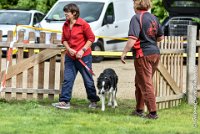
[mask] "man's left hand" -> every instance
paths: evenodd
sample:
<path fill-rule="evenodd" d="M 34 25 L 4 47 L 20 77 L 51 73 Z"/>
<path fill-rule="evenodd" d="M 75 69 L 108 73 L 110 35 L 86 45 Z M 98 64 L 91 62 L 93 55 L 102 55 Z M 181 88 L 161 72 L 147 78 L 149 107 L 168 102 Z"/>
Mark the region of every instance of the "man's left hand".
<path fill-rule="evenodd" d="M 81 50 L 77 52 L 76 57 L 77 59 L 81 59 L 84 53 L 84 52 L 85 51 Z"/>

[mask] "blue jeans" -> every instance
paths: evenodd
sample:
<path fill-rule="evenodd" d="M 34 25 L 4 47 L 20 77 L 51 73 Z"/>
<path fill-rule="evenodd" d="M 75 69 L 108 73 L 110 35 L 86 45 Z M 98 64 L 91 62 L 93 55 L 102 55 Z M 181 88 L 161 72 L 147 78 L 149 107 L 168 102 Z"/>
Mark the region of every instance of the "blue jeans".
<path fill-rule="evenodd" d="M 65 58 L 65 66 L 64 75 L 64 79 L 62 87 L 61 95 L 59 99 L 60 103 L 62 101 L 66 102 L 70 102 L 72 93 L 72 89 L 74 84 L 74 81 L 76 77 L 78 70 L 81 74 L 84 82 L 84 85 L 86 89 L 87 94 L 87 98 L 92 102 L 96 102 L 101 100 L 100 99 L 96 94 L 96 90 L 94 85 L 94 81 L 92 76 L 90 72 L 77 60 L 74 60 L 70 58 L 70 57 L 66 55 Z M 88 55 L 82 58 L 82 59 L 91 70 L 92 67 L 92 56 L 90 55 Z"/>

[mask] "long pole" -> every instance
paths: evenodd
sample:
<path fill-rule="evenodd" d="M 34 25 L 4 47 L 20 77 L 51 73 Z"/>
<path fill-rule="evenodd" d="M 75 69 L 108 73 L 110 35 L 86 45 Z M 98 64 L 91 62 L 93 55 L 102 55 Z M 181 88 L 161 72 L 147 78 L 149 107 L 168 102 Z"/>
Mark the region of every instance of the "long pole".
<path fill-rule="evenodd" d="M 194 100 L 193 95 L 194 97 L 195 84 L 194 86 L 195 82 L 195 73 L 196 69 L 195 65 L 196 57 L 196 44 L 197 30 L 197 26 L 195 26 L 189 25 L 188 27 L 187 38 L 188 42 L 187 47 L 188 51 L 187 56 L 188 59 L 187 60 L 187 87 L 186 91 L 188 104 L 191 104 L 192 105 L 194 101 L 192 100 Z"/>

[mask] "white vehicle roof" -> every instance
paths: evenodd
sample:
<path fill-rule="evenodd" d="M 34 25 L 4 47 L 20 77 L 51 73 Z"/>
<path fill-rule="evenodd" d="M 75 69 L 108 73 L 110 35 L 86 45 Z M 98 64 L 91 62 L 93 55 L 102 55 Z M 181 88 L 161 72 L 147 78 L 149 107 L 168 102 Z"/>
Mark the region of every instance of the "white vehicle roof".
<path fill-rule="evenodd" d="M 10 10 L 2 9 L 1 8 L 0 12 L 21 12 L 34 13 L 38 12 L 42 14 L 45 14 L 37 10 L 12 10 L 8 9 Z"/>

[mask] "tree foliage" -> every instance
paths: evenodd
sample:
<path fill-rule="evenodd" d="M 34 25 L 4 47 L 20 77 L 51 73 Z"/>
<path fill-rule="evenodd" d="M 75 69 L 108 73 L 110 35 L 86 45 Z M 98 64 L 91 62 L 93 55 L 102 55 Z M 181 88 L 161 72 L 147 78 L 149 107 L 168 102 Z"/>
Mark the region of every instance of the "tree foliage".
<path fill-rule="evenodd" d="M 193 18 L 193 21 L 200 24 L 200 19 L 198 18 Z"/>
<path fill-rule="evenodd" d="M 24 9 L 33 9 L 38 10 L 44 13 L 47 13 L 53 5 L 57 0 L 1 0 L 0 7 L 0 9 L 7 9 L 11 8 Z"/>
<path fill-rule="evenodd" d="M 0 9 L 4 9 L 13 8 L 15 4 L 16 5 L 18 2 L 18 0 L 0 0 Z"/>
<path fill-rule="evenodd" d="M 168 13 L 165 9 L 163 5 L 162 0 L 152 0 L 153 7 L 152 8 L 151 12 L 160 19 L 161 23 L 168 15 Z"/>

